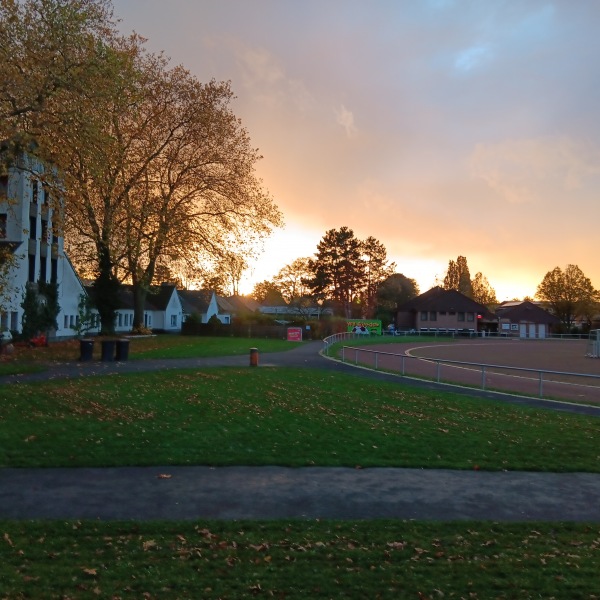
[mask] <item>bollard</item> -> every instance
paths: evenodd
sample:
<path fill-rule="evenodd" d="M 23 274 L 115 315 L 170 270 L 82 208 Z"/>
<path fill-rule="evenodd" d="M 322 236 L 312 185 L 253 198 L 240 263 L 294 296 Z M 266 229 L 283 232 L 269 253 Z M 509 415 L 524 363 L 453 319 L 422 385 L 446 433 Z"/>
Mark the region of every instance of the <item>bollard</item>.
<path fill-rule="evenodd" d="M 251 348 L 250 351 L 250 366 L 258 366 L 258 349 L 256 348 Z"/>

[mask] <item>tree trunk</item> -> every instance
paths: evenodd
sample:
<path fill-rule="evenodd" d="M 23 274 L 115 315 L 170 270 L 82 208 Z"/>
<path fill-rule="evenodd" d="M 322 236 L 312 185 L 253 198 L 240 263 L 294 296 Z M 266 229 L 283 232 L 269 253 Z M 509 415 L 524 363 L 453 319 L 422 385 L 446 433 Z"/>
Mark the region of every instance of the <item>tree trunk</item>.
<path fill-rule="evenodd" d="M 116 312 L 119 307 L 119 290 L 120 284 L 118 280 L 114 275 L 112 262 L 108 245 L 98 244 L 98 274 L 94 282 L 93 286 L 95 293 L 95 304 L 100 316 L 101 328 L 100 335 L 109 335 L 114 334 Z"/>
<path fill-rule="evenodd" d="M 147 293 L 147 291 L 144 286 L 138 282 L 133 284 L 133 300 L 134 304 L 133 331 L 138 331 L 145 327 L 144 316 L 144 310 Z"/>
<path fill-rule="evenodd" d="M 134 307 L 133 330 L 138 331 L 146 326 L 144 319 L 144 311 L 146 298 L 154 276 L 156 263 L 156 258 L 151 258 L 145 270 L 140 273 L 134 270 L 134 265 L 130 263 L 130 267 L 133 273 L 132 280 Z"/>

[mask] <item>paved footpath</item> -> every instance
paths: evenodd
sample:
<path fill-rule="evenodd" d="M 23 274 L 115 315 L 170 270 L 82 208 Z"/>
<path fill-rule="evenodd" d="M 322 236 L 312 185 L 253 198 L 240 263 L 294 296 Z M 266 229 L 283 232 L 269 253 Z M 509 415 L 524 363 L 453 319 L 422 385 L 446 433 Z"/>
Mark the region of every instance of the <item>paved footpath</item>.
<path fill-rule="evenodd" d="M 551 521 L 573 521 L 600 522 L 600 474 L 461 471 L 428 469 L 373 468 L 363 469 L 315 467 L 304 468 L 266 467 L 157 467 L 111 468 L 0 469 L 0 519 L 99 519 L 103 520 L 204 519 L 317 519 L 366 519 L 383 518 L 437 520 Z M 132 361 L 124 363 L 78 363 L 59 365 L 50 373 L 0 378 L 0 395 L 2 383 L 185 367 L 230 366 L 249 366 L 248 356 L 174 361 Z M 432 388 L 437 386 L 355 368 L 328 360 L 318 354 L 321 343 L 306 343 L 291 352 L 260 356 L 260 366 L 299 366 L 347 371 L 369 377 Z M 477 395 L 514 402 L 540 405 L 551 409 L 583 412 L 597 418 L 600 413 L 588 408 L 487 393 Z"/>

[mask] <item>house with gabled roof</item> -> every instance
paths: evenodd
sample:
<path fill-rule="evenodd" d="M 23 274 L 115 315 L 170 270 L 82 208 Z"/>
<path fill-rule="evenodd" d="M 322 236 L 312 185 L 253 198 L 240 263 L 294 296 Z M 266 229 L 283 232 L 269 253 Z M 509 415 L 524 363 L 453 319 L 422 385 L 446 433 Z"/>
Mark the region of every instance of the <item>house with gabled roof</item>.
<path fill-rule="evenodd" d="M 183 308 L 176 287 L 171 284 L 163 284 L 149 290 L 145 298 L 143 322 L 144 327 L 150 330 L 171 333 L 180 332 L 183 319 Z M 134 306 L 133 285 L 121 284 L 118 293 L 118 307 L 116 311 L 114 327 L 116 333 L 126 333 L 132 330 L 134 316 Z M 93 285 L 86 286 L 86 291 L 93 304 L 95 295 Z M 90 331 L 97 331 L 96 327 Z"/>
<path fill-rule="evenodd" d="M 166 283 L 162 283 L 159 287 L 151 289 L 146 296 L 145 314 L 144 318 L 146 327 L 155 331 L 163 331 L 169 333 L 180 332 L 183 319 L 183 309 L 180 297 L 175 285 Z"/>
<path fill-rule="evenodd" d="M 484 305 L 480 304 L 456 290 L 447 290 L 437 286 L 399 306 L 396 316 L 396 329 L 401 330 L 413 330 L 422 332 L 445 333 L 476 333 L 484 329 L 493 329 L 497 324 L 497 319 Z"/>
<path fill-rule="evenodd" d="M 560 324 L 560 320 L 549 312 L 534 302 L 528 301 L 508 301 L 500 304 L 496 309 L 496 314 L 499 320 L 499 333 L 502 335 L 513 336 L 517 336 L 521 338 L 545 338 L 556 327 Z"/>
<path fill-rule="evenodd" d="M 208 323 L 212 316 L 216 316 L 223 323 L 227 324 L 230 320 L 222 313 L 220 314 L 219 304 L 217 302 L 217 297 L 214 291 L 208 290 L 179 290 L 178 292 L 183 309 L 183 315 L 184 321 L 192 315 L 196 315 L 200 320 L 201 323 Z"/>

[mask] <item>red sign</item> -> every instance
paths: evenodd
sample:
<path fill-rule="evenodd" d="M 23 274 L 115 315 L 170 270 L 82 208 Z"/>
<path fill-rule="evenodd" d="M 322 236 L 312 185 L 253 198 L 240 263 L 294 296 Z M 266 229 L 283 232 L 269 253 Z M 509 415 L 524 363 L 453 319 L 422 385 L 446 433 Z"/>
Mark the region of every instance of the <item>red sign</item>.
<path fill-rule="evenodd" d="M 290 341 L 294 341 L 301 342 L 302 340 L 302 328 L 298 327 L 291 327 L 287 329 L 287 340 Z"/>

